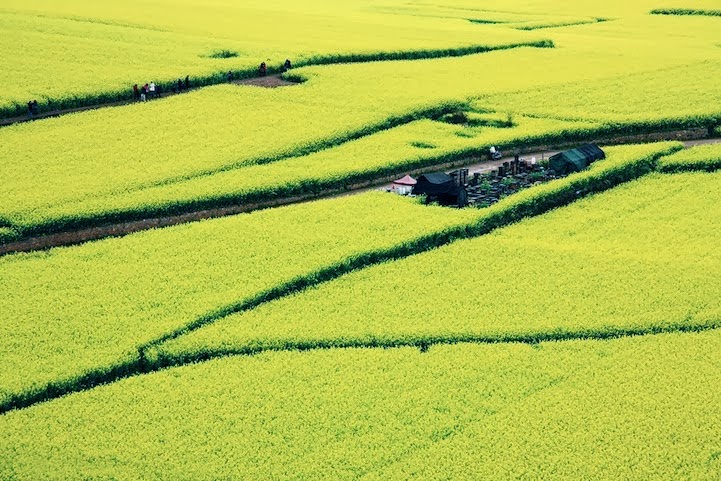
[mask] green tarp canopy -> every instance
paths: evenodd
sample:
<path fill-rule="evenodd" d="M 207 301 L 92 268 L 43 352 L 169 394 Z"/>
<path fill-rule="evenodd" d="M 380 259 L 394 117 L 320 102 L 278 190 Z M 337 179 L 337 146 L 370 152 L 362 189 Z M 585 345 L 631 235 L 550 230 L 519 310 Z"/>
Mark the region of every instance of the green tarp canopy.
<path fill-rule="evenodd" d="M 549 166 L 558 174 L 564 175 L 583 170 L 589 166 L 592 162 L 605 158 L 605 153 L 599 147 L 594 144 L 586 144 L 580 147 L 559 153 L 549 158 Z"/>

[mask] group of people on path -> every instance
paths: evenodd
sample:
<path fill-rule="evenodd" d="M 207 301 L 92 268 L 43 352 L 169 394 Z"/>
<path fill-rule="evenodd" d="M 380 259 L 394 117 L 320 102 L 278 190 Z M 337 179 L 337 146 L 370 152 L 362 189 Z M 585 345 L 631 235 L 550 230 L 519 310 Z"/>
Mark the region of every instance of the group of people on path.
<path fill-rule="evenodd" d="M 39 106 L 37 100 L 32 100 L 27 103 L 28 118 L 29 117 L 37 116 L 39 113 Z"/>
<path fill-rule="evenodd" d="M 140 101 L 144 102 L 156 98 L 160 98 L 161 94 L 161 88 L 151 81 L 152 82 L 146 84 L 139 88 L 137 83 L 133 87 L 133 93 L 135 101 Z"/>
<path fill-rule="evenodd" d="M 133 85 L 133 96 L 135 101 L 143 102 L 154 99 L 160 98 L 162 93 L 162 86 L 151 81 L 141 87 L 137 84 Z M 173 93 L 179 93 L 185 90 L 189 90 L 191 86 L 189 76 L 186 76 L 184 81 L 179 78 L 172 86 Z M 268 72 L 268 68 L 266 62 L 262 62 L 258 69 L 258 75 L 262 77 L 267 76 Z M 292 68 L 291 60 L 287 58 L 281 68 L 281 72 L 286 72 Z M 234 78 L 233 72 L 229 70 L 226 76 L 228 82 L 232 82 Z M 31 115 L 31 102 L 28 102 L 28 109 L 29 115 Z M 38 106 L 36 100 L 34 105 Z"/>
<path fill-rule="evenodd" d="M 162 86 L 151 81 L 140 87 L 136 84 L 132 87 L 134 100 L 143 102 L 154 99 L 161 98 L 162 94 Z M 186 76 L 185 80 L 177 79 L 177 82 L 173 83 L 172 92 L 179 93 L 184 90 L 188 90 L 190 87 L 190 81 L 189 76 Z"/>
<path fill-rule="evenodd" d="M 258 70 L 258 75 L 262 77 L 266 76 L 268 72 L 267 66 L 266 62 L 262 62 L 259 67 Z M 292 68 L 292 64 L 290 60 L 286 59 L 282 67 L 281 68 L 281 72 L 285 72 L 291 69 Z"/>
<path fill-rule="evenodd" d="M 134 101 L 144 102 L 162 97 L 162 88 L 160 84 L 156 84 L 152 81 L 145 84 L 141 87 L 136 83 L 132 88 Z M 172 86 L 172 92 L 178 93 L 191 88 L 189 76 L 185 76 L 184 82 L 180 77 Z M 29 118 L 39 115 L 39 105 L 37 100 L 33 100 L 27 102 L 27 114 Z M 268 75 L 268 70 L 266 62 L 262 62 L 258 69 L 258 75 L 263 77 Z M 281 68 L 281 72 L 286 72 L 292 68 L 291 60 L 287 58 Z M 227 74 L 227 81 L 231 83 L 234 79 L 234 73 L 229 70 Z"/>

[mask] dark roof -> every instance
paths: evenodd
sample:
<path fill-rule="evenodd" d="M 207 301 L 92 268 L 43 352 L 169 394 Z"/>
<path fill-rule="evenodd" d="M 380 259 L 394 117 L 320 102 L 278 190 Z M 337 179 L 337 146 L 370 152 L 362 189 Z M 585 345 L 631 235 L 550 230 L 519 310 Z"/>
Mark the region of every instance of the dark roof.
<path fill-rule="evenodd" d="M 420 181 L 424 180 L 432 184 L 444 184 L 449 182 L 453 182 L 453 179 L 448 175 L 444 173 L 432 173 L 428 174 L 423 174 L 416 180 Z"/>
<path fill-rule="evenodd" d="M 418 177 L 417 182 L 413 189 L 413 195 L 419 195 L 437 196 L 444 195 L 457 195 L 458 188 L 455 183 L 452 177 L 444 173 L 433 173 L 429 174 L 425 174 Z"/>
<path fill-rule="evenodd" d="M 552 169 L 558 173 L 563 174 L 580 171 L 584 169 L 593 162 L 605 158 L 605 153 L 599 147 L 594 144 L 586 144 L 577 148 L 561 152 L 549 158 L 549 163 Z"/>

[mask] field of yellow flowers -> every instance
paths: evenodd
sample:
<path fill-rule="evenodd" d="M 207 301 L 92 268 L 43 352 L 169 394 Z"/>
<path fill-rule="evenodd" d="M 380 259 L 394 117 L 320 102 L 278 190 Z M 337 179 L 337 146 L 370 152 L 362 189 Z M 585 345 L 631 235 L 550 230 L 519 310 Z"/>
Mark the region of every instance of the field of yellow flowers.
<path fill-rule="evenodd" d="M 558 479 L 622 477 L 650 479 L 713 479 L 717 475 L 718 381 L 720 294 L 715 276 L 721 266 L 718 248 L 719 173 L 656 174 L 477 239 L 461 241 L 431 252 L 366 269 L 214 323 L 155 346 L 163 355 L 179 357 L 198 349 L 217 359 L 148 373 L 136 372 L 106 386 L 79 389 L 75 393 L 1 415 L 0 474 L 9 479 L 199 479 L 273 477 L 280 479 L 396 479 L 476 479 L 478 472 L 496 479 L 551 476 Z M 42 350 L 28 334 L 25 356 Z M 74 257 L 94 258 L 88 248 L 77 248 Z M 89 359 L 108 349 L 99 344 L 87 352 Z M 19 379 L 27 365 L 2 377 Z M 124 239 L 103 247 L 117 253 Z M 690 207 L 682 202 L 691 195 L 699 200 Z M 410 205 L 396 211 L 407 216 Z M 41 341 L 49 351 L 53 339 Z"/>
<path fill-rule="evenodd" d="M 380 192 L 365 192 L 211 219 L 62 247 L 0 256 L 0 480 L 365 480 L 718 480 L 721 476 L 721 370 L 721 250 L 721 143 L 688 148 L 678 141 L 648 143 L 648 139 L 721 134 L 721 8 L 716 0 L 617 0 L 581 2 L 538 0 L 343 1 L 132 0 L 117 2 L 27 0 L 0 6 L 0 247 L 90 229 L 111 230 L 125 222 L 194 214 L 334 194 L 414 170 L 480 162 L 491 145 L 508 153 L 606 139 L 630 145 L 604 146 L 606 157 L 583 171 L 527 188 L 485 208 L 450 209 Z M 255 78 L 261 61 L 274 76 L 287 58 L 294 63 L 278 89 L 227 81 Z M 165 92 L 159 100 L 133 102 L 131 86 L 153 81 Z M 188 75 L 191 89 L 170 96 L 174 84 Z M 25 112 L 31 99 L 38 99 L 39 113 Z"/>
<path fill-rule="evenodd" d="M 446 24 L 496 29 L 477 35 L 475 44 L 484 48 L 510 47 L 504 50 L 455 57 L 442 33 L 438 52 L 423 60 L 390 60 L 397 47 L 376 46 L 378 53 L 386 52 L 389 60 L 312 66 L 291 70 L 288 77 L 305 83 L 275 90 L 233 85 L 215 86 L 152 102 L 97 110 L 0 129 L 0 173 L 5 181 L 5 191 L 0 203 L 0 216 L 15 235 L 23 236 L 122 219 L 127 219 L 238 201 L 252 191 L 255 198 L 292 191 L 292 184 L 327 186 L 385 173 L 402 173 L 413 154 L 363 159 L 361 169 L 323 169 L 300 167 L 302 175 L 288 173 L 287 165 L 298 165 L 295 158 L 311 154 L 334 156 L 332 148 L 353 149 L 355 139 L 378 134 L 375 145 L 403 145 L 403 136 L 388 138 L 384 131 L 420 120 L 432 120 L 450 111 L 489 112 L 516 117 L 519 128 L 496 135 L 482 132 L 466 145 L 479 150 L 501 142 L 515 149 L 538 137 L 525 116 L 549 121 L 542 129 L 545 139 L 572 140 L 604 132 L 643 132 L 693 128 L 712 129 L 721 124 L 721 107 L 710 100 L 721 96 L 718 78 L 721 60 L 717 37 L 718 17 L 708 16 L 651 15 L 635 6 L 630 13 L 609 5 L 588 10 L 606 21 L 519 31 L 524 22 L 538 22 L 539 8 L 523 7 L 516 19 L 494 12 L 481 23 L 486 12 L 451 4 L 446 8 L 370 8 L 366 19 L 381 18 Z M 248 165 L 280 163 L 258 184 L 250 171 L 245 182 L 229 181 L 229 175 L 245 179 Z M 427 164 L 440 163 L 448 159 L 448 148 L 421 153 Z M 455 130 L 439 129 L 448 139 L 442 143 L 459 143 Z M 131 22 L 112 16 L 101 28 Z M 63 21 L 84 28 L 87 22 L 61 15 Z M 175 18 L 173 27 L 190 33 L 190 26 Z M 347 20 L 359 6 L 351 3 L 342 12 Z M 13 85 L 32 85 L 35 81 L 5 80 Z M 452 149 L 455 156 L 468 156 L 468 149 Z M 399 41 L 375 35 L 374 41 Z M 468 45 L 459 40 L 456 47 L 463 49 Z M 10 59 L 27 57 L 10 53 Z M 50 21 L 48 12 L 40 21 Z"/>

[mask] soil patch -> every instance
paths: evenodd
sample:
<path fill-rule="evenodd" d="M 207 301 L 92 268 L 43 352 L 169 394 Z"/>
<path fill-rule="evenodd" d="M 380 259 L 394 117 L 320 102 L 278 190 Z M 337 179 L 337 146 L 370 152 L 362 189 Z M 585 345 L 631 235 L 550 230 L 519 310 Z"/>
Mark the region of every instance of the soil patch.
<path fill-rule="evenodd" d="M 232 83 L 239 85 L 247 85 L 268 88 L 276 88 L 280 87 L 298 85 L 298 83 L 284 80 L 279 73 L 278 75 L 273 75 L 233 81 Z"/>

